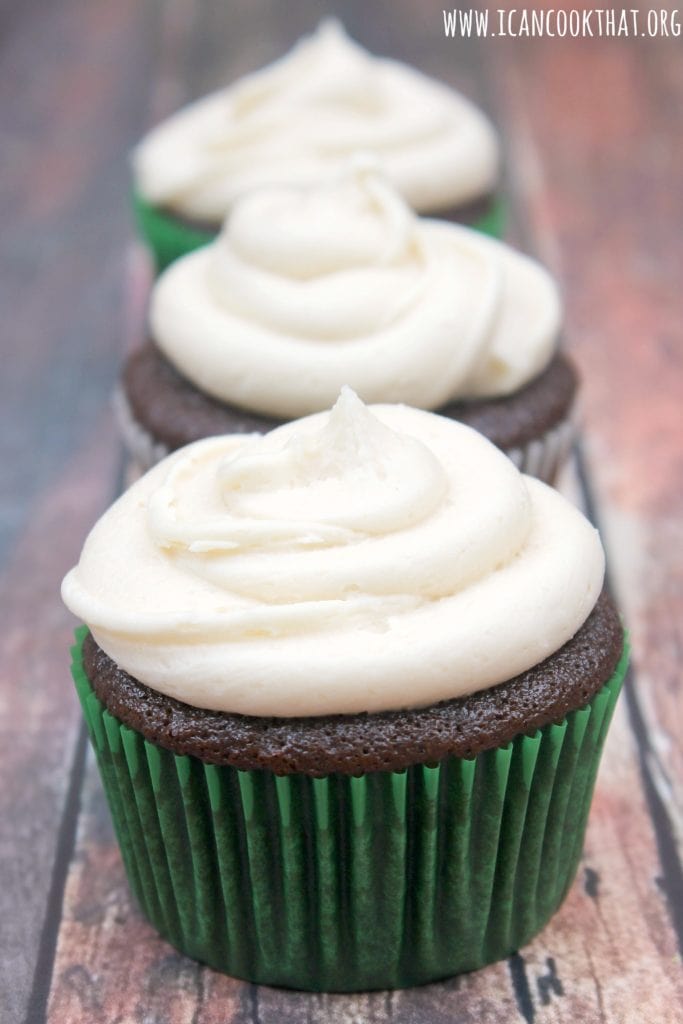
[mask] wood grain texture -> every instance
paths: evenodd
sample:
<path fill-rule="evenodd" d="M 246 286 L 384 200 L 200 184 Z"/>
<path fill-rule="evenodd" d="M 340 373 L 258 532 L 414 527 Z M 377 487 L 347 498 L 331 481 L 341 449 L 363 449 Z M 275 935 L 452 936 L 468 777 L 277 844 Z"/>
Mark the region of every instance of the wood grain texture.
<path fill-rule="evenodd" d="M 3 171 L 0 188 L 3 336 L 3 357 L 0 377 L 2 501 L 0 524 L 0 603 L 3 609 L 3 633 L 0 651 L 0 871 L 0 1020 L 22 1021 L 35 991 L 47 990 L 77 801 L 82 750 L 80 716 L 68 679 L 65 653 L 73 625 L 58 599 L 60 579 L 77 554 L 85 533 L 117 488 L 119 451 L 108 409 L 111 381 L 116 369 L 121 332 L 121 261 L 126 230 L 121 215 L 125 153 L 120 138 L 135 115 L 140 69 L 127 78 L 119 75 L 122 44 L 119 7 L 26 3 L 4 16 L 0 74 Z"/>
<path fill-rule="evenodd" d="M 610 571 L 633 639 L 638 686 L 626 690 L 630 719 L 639 741 L 638 756 L 652 814 L 658 819 L 657 839 L 664 870 L 662 881 L 679 947 L 683 952 L 683 879 L 680 868 L 683 851 L 683 769 L 681 677 L 683 578 L 683 411 L 683 347 L 680 336 L 681 308 L 680 269 L 683 264 L 683 191 L 677 181 L 683 162 L 683 111 L 671 98 L 683 90 L 679 51 L 669 44 L 622 47 L 616 43 L 583 47 L 580 76 L 566 51 L 558 55 L 549 48 L 530 48 L 522 76 L 516 56 L 509 54 L 500 78 L 510 120 L 542 176 L 542 186 L 528 194 L 528 208 L 546 258 L 560 274 L 567 296 L 569 339 L 584 374 L 585 449 L 597 515 L 610 556 Z M 541 79 L 545 86 L 540 92 L 532 84 Z"/>
<path fill-rule="evenodd" d="M 92 758 L 87 756 L 66 670 L 70 624 L 57 599 L 58 580 L 75 557 L 87 529 L 119 484 L 119 452 L 106 402 L 122 353 L 140 329 L 146 286 L 144 264 L 130 242 L 126 206 L 127 150 L 148 124 L 214 85 L 273 58 L 318 20 L 322 6 L 306 0 L 288 4 L 177 0 L 89 4 L 60 0 L 47 7 L 32 0 L 7 19 L 0 69 L 5 168 L 0 189 L 0 251 L 7 270 L 0 301 L 12 314 L 13 348 L 0 376 L 0 451 L 8 496 L 0 523 L 0 590 L 6 610 L 0 661 L 0 763 L 7 782 L 0 796 L 0 1019 L 8 1024 L 190 1024 L 352 1024 L 515 1024 L 642 1024 L 675 1024 L 683 1018 L 682 923 L 683 763 L 680 678 L 683 496 L 681 290 L 683 195 L 683 67 L 678 50 L 662 41 L 459 41 L 443 39 L 441 8 L 436 3 L 338 4 L 349 30 L 370 48 L 408 60 L 477 96 L 505 128 L 513 232 L 557 271 L 567 296 L 568 342 L 583 371 L 585 422 L 578 487 L 604 529 L 616 588 L 634 638 L 636 671 L 610 731 L 577 883 L 549 927 L 516 957 L 461 979 L 404 992 L 349 996 L 299 994 L 246 985 L 195 965 L 159 939 L 132 904 Z"/>

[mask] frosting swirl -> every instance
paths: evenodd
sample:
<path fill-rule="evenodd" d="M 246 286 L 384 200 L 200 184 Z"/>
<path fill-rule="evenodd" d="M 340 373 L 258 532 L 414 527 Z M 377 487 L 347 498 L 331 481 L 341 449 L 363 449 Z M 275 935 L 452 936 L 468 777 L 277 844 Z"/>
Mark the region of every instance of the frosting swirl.
<path fill-rule="evenodd" d="M 294 716 L 375 711 L 430 704 L 500 683 L 541 661 L 571 638 L 591 612 L 602 586 L 604 563 L 598 535 L 578 511 L 548 486 L 522 475 L 492 444 L 462 424 L 403 406 L 366 407 L 346 388 L 332 411 L 286 425 L 266 435 L 209 438 L 175 453 L 130 488 L 102 518 L 88 537 L 79 564 L 65 578 L 61 592 L 68 607 L 88 623 L 99 645 L 124 669 L 156 690 L 195 706 L 254 715 Z"/>
<path fill-rule="evenodd" d="M 134 167 L 138 188 L 148 201 L 212 223 L 220 222 L 242 192 L 268 183 L 310 184 L 335 171 L 342 160 L 359 149 L 375 152 L 386 174 L 413 207 L 427 212 L 470 201 L 488 192 L 496 183 L 498 158 L 497 143 L 490 123 L 470 102 L 451 89 L 398 62 L 374 57 L 348 38 L 338 21 L 324 21 L 315 33 L 301 40 L 289 54 L 263 69 L 183 109 L 154 129 L 135 150 Z"/>
<path fill-rule="evenodd" d="M 218 240 L 174 263 L 157 281 L 151 298 L 150 325 L 154 340 L 179 371 L 201 389 L 219 399 L 272 417 L 291 418 L 330 407 L 344 384 L 349 384 L 366 402 L 402 402 L 433 410 L 454 399 L 505 395 L 523 386 L 546 367 L 556 345 L 561 308 L 553 280 L 537 263 L 478 233 L 452 224 L 419 219 L 368 160 L 359 157 L 339 179 L 313 189 L 281 188 L 260 190 L 240 199 Z"/>

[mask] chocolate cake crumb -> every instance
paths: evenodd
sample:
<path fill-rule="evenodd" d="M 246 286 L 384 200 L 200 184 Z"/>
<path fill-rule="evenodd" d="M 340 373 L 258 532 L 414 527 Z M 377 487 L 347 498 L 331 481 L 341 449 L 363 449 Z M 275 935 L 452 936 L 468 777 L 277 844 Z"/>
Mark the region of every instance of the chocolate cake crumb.
<path fill-rule="evenodd" d="M 435 763 L 449 755 L 468 759 L 486 750 L 504 745 L 520 734 L 531 734 L 547 724 L 561 722 L 568 712 L 586 705 L 613 673 L 623 650 L 623 632 L 615 606 L 607 593 L 603 592 L 590 616 L 571 640 L 540 664 L 500 685 L 463 697 L 420 708 L 386 712 L 294 718 L 258 717 L 199 709 L 160 694 L 124 672 L 100 648 L 89 633 L 83 644 L 84 669 L 98 698 L 114 716 L 158 746 L 217 765 L 229 765 L 242 770 L 265 769 L 279 774 L 302 773 L 316 778 L 333 773 L 356 774 L 385 770 L 397 771 L 418 763 Z"/>
<path fill-rule="evenodd" d="M 262 416 L 215 399 L 203 392 L 179 373 L 152 341 L 148 342 L 130 356 L 124 369 L 123 386 L 133 417 L 152 438 L 173 450 L 208 436 L 232 433 L 266 432 L 281 424 L 282 420 Z M 565 354 L 557 353 L 543 372 L 523 388 L 506 397 L 453 402 L 437 410 L 440 414 L 465 423 L 482 433 L 501 449 L 508 450 L 524 445 L 562 422 L 569 415 L 577 388 L 577 373 Z"/>

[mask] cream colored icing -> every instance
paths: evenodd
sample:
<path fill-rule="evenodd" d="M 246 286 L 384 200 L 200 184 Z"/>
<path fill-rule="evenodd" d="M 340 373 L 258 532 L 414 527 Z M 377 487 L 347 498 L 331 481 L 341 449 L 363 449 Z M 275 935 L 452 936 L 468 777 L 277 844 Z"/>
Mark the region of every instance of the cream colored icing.
<path fill-rule="evenodd" d="M 279 183 L 310 184 L 333 172 L 347 156 L 363 149 L 374 153 L 393 182 L 414 208 L 429 212 L 468 202 L 492 190 L 498 174 L 498 147 L 492 125 L 470 102 L 450 88 L 397 61 L 374 57 L 348 38 L 338 21 L 324 21 L 315 33 L 301 40 L 290 53 L 267 67 L 181 110 L 154 129 L 133 154 L 137 189 L 152 204 L 170 207 L 185 215 L 215 223 L 220 222 L 240 194 L 259 185 Z"/>
<path fill-rule="evenodd" d="M 233 435 L 202 440 L 170 456 L 131 487 L 98 522 L 86 541 L 79 564 L 65 578 L 62 591 L 67 606 L 88 624 L 101 647 L 125 670 L 158 691 L 195 706 L 253 715 L 297 716 L 384 710 L 426 705 L 493 686 L 537 664 L 571 638 L 593 609 L 602 585 L 605 560 L 597 533 L 579 512 L 554 490 L 521 474 L 491 443 L 461 423 L 403 406 L 366 407 L 346 388 L 333 410 L 285 425 L 265 436 Z"/>
<path fill-rule="evenodd" d="M 418 218 L 368 159 L 353 159 L 339 178 L 311 189 L 284 187 L 260 190 L 240 199 L 218 240 L 174 263 L 157 281 L 151 299 L 150 330 L 158 346 L 186 378 L 215 398 L 273 417 L 290 418 L 329 408 L 346 383 L 367 402 L 402 402 L 431 410 L 453 399 L 505 395 L 515 391 L 541 372 L 553 355 L 560 324 L 560 304 L 556 287 L 544 268 L 505 245 L 458 225 Z"/>

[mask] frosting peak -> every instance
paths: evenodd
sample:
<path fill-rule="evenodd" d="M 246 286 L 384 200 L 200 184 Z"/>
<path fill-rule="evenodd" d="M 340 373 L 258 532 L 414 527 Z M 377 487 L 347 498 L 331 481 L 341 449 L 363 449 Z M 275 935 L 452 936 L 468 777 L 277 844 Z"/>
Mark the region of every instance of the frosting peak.
<path fill-rule="evenodd" d="M 242 199 L 216 242 L 206 281 L 210 296 L 227 315 L 235 315 L 246 321 L 289 336 L 321 340 L 359 337 L 391 323 L 406 306 L 417 286 L 422 269 L 416 218 L 402 200 L 366 162 L 355 162 L 343 177 L 316 190 L 280 189 L 260 191 Z"/>
<path fill-rule="evenodd" d="M 329 407 L 347 383 L 367 402 L 403 402 L 432 410 L 454 399 L 508 394 L 527 383 L 547 365 L 556 344 L 561 310 L 555 285 L 541 266 L 479 233 L 451 224 L 418 218 L 373 163 L 366 157 L 351 161 L 337 177 L 311 188 L 281 186 L 256 191 L 239 200 L 217 241 L 176 262 L 158 280 L 151 295 L 151 332 L 158 346 L 185 377 L 216 398 L 272 417 L 291 418 Z"/>
<path fill-rule="evenodd" d="M 234 86 L 231 108 L 233 119 L 248 118 L 259 112 L 267 116 L 275 106 L 292 102 L 324 106 L 338 104 L 352 111 L 355 105 L 359 110 L 371 108 L 379 102 L 376 79 L 373 75 L 373 57 L 349 37 L 340 21 L 334 18 L 324 18 L 312 34 L 298 41 L 286 56 L 271 64 L 269 68 L 248 75 Z M 219 135 L 217 143 L 224 141 L 224 137 Z"/>
<path fill-rule="evenodd" d="M 246 714 L 284 716 L 375 711 L 428 704 L 493 686 L 535 665 L 571 638 L 592 610 L 603 582 L 603 554 L 596 532 L 564 498 L 538 481 L 524 477 L 493 445 L 462 424 L 403 406 L 365 407 L 346 390 L 334 410 L 285 425 L 262 437 L 227 436 L 207 439 L 176 452 L 132 486 L 102 518 L 86 541 L 79 564 L 63 581 L 63 597 L 69 608 L 87 622 L 100 646 L 123 668 L 153 688 L 192 705 Z"/>
<path fill-rule="evenodd" d="M 259 191 L 244 197 L 236 206 L 217 244 L 263 270 L 284 276 L 304 280 L 354 268 L 392 264 L 416 244 L 418 236 L 416 219 L 400 195 L 390 188 L 381 174 L 376 160 L 369 156 L 358 156 L 349 162 L 347 171 L 323 188 L 303 190 L 282 187 Z"/>
<path fill-rule="evenodd" d="M 348 156 L 362 149 L 375 153 L 387 175 L 412 206 L 422 210 L 436 210 L 466 202 L 492 190 L 497 174 L 497 145 L 492 127 L 476 108 L 456 92 L 399 62 L 372 56 L 347 36 L 339 22 L 326 21 L 310 36 L 297 43 L 292 51 L 267 67 L 185 108 L 154 129 L 136 150 L 134 161 L 138 188 L 149 201 L 213 223 L 219 223 L 240 195 L 261 184 L 310 184 L 334 173 Z"/>
<path fill-rule="evenodd" d="M 283 441 L 276 435 L 256 436 L 236 453 L 227 455 L 216 464 L 209 456 L 205 469 L 200 453 L 175 465 L 149 502 L 149 530 L 161 547 L 184 547 L 189 554 L 203 556 L 243 549 L 265 550 L 285 544 L 308 547 L 350 543 L 375 534 L 392 532 L 406 527 L 432 513 L 448 485 L 439 463 L 418 439 L 396 433 L 371 414 L 350 389 L 345 388 L 326 421 L 310 432 L 300 432 Z"/>

